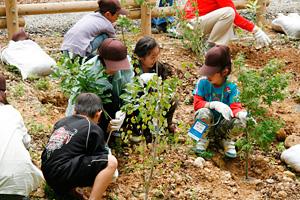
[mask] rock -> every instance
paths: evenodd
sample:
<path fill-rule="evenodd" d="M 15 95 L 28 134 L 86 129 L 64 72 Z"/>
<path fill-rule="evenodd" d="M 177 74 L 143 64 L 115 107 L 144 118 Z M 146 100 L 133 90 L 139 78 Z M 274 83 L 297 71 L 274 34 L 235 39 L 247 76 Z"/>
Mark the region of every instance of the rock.
<path fill-rule="evenodd" d="M 205 164 L 205 160 L 201 157 L 197 157 L 194 162 L 193 165 L 197 167 L 202 169 L 203 168 Z"/>
<path fill-rule="evenodd" d="M 154 189 L 153 193 L 155 197 L 160 198 L 164 198 L 165 195 L 164 194 L 161 190 L 157 189 Z"/>
<path fill-rule="evenodd" d="M 293 182 L 293 179 L 289 177 L 283 177 L 283 181 L 286 182 Z"/>
<path fill-rule="evenodd" d="M 287 197 L 287 193 L 284 191 L 279 191 L 278 194 L 278 196 L 284 199 Z"/>
<path fill-rule="evenodd" d="M 296 176 L 295 174 L 289 171 L 285 171 L 282 173 L 284 173 L 286 177 L 293 178 L 291 179 L 295 180 Z"/>
<path fill-rule="evenodd" d="M 295 135 L 292 135 L 288 136 L 285 140 L 284 144 L 286 148 L 288 148 L 295 145 L 300 144 L 300 137 Z"/>
<path fill-rule="evenodd" d="M 234 194 L 237 194 L 238 192 L 237 188 L 233 188 L 231 189 Z"/>
<path fill-rule="evenodd" d="M 276 183 L 275 182 L 275 180 L 273 179 L 267 179 L 266 182 L 270 184 Z"/>
<path fill-rule="evenodd" d="M 279 129 L 280 130 L 276 133 L 276 137 L 279 142 L 280 140 L 280 142 L 285 140 L 287 136 L 286 132 L 285 132 L 284 128 L 283 128 Z"/>

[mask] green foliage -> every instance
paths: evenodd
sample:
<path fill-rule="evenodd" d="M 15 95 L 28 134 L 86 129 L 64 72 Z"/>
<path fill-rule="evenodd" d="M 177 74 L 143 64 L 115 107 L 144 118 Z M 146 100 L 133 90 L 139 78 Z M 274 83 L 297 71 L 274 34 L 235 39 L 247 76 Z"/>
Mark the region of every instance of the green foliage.
<path fill-rule="evenodd" d="M 46 126 L 45 124 L 36 122 L 37 121 L 32 120 L 26 123 L 26 127 L 27 127 L 30 133 L 30 134 L 35 135 L 41 135 L 43 133 L 49 133 L 51 130 L 51 126 Z"/>
<path fill-rule="evenodd" d="M 254 23 L 256 23 L 257 17 L 256 15 L 257 9 L 260 7 L 257 5 L 258 1 L 259 0 L 252 0 L 248 1 L 248 2 L 246 6 L 247 7 L 246 11 L 246 14 L 242 15 L 246 18 Z"/>
<path fill-rule="evenodd" d="M 25 88 L 23 83 L 21 82 L 19 83 L 14 87 L 12 91 L 13 91 L 13 96 L 16 97 L 20 97 L 24 96 L 25 92 Z"/>
<path fill-rule="evenodd" d="M 282 72 L 283 63 L 277 60 L 271 60 L 263 69 L 259 70 L 249 69 L 244 66 L 244 57 L 240 54 L 234 61 L 235 68 L 239 69 L 238 73 L 239 73 L 238 79 L 241 92 L 240 96 L 240 100 L 246 108 L 250 117 L 244 130 L 245 134 L 236 144 L 240 151 L 240 155 L 246 159 L 246 166 L 248 166 L 248 158 L 255 145 L 264 150 L 268 150 L 269 146 L 274 141 L 277 131 L 284 125 L 281 121 L 270 116 L 268 109 L 273 103 L 284 99 L 287 93 L 286 89 L 288 86 L 290 75 Z M 246 167 L 246 177 L 248 177 L 248 167 Z"/>
<path fill-rule="evenodd" d="M 171 78 L 163 81 L 161 77 L 155 76 L 145 85 L 140 77 L 134 77 L 132 83 L 127 84 L 125 91 L 121 96 L 124 102 L 124 106 L 121 109 L 127 113 L 127 122 L 132 124 L 142 131 L 148 128 L 154 137 L 151 149 L 151 155 L 142 154 L 146 159 L 143 160 L 143 166 L 145 170 L 150 170 L 149 176 L 145 173 L 145 199 L 148 199 L 150 184 L 153 177 L 153 172 L 156 164 L 163 160 L 158 159 L 158 155 L 164 151 L 167 144 L 165 136 L 167 125 L 166 113 L 170 109 L 172 100 L 175 98 L 176 87 L 178 82 L 178 78 Z M 145 152 L 145 148 L 141 146 L 136 149 L 141 153 Z M 127 135 L 133 133 L 130 129 L 127 133 Z"/>
<path fill-rule="evenodd" d="M 180 26 L 182 29 L 182 38 L 181 40 L 184 46 L 185 47 L 192 50 L 195 53 L 199 60 L 203 60 L 203 56 L 207 47 L 204 41 L 204 35 L 201 28 L 196 26 L 192 29 L 186 20 L 182 20 L 181 22 L 180 20 Z M 197 21 L 196 24 L 198 23 Z"/>
<path fill-rule="evenodd" d="M 119 16 L 117 20 L 117 24 L 121 29 L 122 38 L 123 42 L 126 45 L 124 46 L 130 47 L 129 42 L 125 37 L 125 32 L 128 31 L 132 32 L 132 33 L 136 34 L 140 31 L 139 30 L 135 25 L 134 27 L 133 21 L 125 16 Z M 129 49 L 129 52 L 131 52 L 131 49 Z"/>
<path fill-rule="evenodd" d="M 86 64 L 81 65 L 78 57 L 72 60 L 67 56 L 63 55 L 57 63 L 57 67 L 54 71 L 53 76 L 55 78 L 60 78 L 60 85 L 61 89 L 66 95 L 71 96 L 73 101 L 80 93 L 85 92 L 89 92 L 97 94 L 102 100 L 103 104 L 110 102 L 111 93 L 109 92 L 112 88 L 112 86 L 108 80 L 108 76 L 105 72 L 104 68 L 99 65 L 97 67 Z"/>
<path fill-rule="evenodd" d="M 285 142 L 281 142 L 277 144 L 276 147 L 277 151 L 281 153 L 282 152 L 287 149 L 285 148 L 284 143 Z"/>
<path fill-rule="evenodd" d="M 191 49 L 196 55 L 197 56 L 199 60 L 203 60 L 203 56 L 205 51 L 207 47 L 204 41 L 204 35 L 199 25 L 198 11 L 195 12 L 196 17 L 195 20 L 192 26 L 185 18 L 185 14 L 186 13 L 181 10 L 177 10 L 178 20 L 177 31 L 179 31 L 181 35 L 182 35 L 181 40 L 185 48 Z M 198 5 L 193 5 L 196 6 Z"/>
<path fill-rule="evenodd" d="M 203 151 L 205 152 L 197 153 L 196 153 L 198 157 L 201 157 L 207 160 L 212 158 L 214 155 L 214 153 L 210 151 Z"/>
<path fill-rule="evenodd" d="M 37 80 L 34 84 L 34 86 L 36 89 L 45 91 L 49 89 L 50 85 L 49 80 L 46 78 L 41 78 Z"/>
<path fill-rule="evenodd" d="M 164 133 L 167 126 L 167 122 L 165 116 L 167 112 L 171 106 L 170 101 L 174 98 L 176 90 L 178 79 L 176 78 L 172 78 L 162 81 L 161 77 L 155 76 L 145 86 L 140 78 L 141 77 L 134 77 L 132 83 L 126 85 L 125 93 L 120 96 L 124 100 L 124 105 L 121 109 L 125 111 L 131 118 L 127 119 L 129 123 L 135 124 L 140 131 L 144 130 L 148 127 L 153 135 L 156 133 L 155 127 L 159 127 L 161 133 Z M 129 130 L 128 134 L 131 134 L 131 131 Z"/>

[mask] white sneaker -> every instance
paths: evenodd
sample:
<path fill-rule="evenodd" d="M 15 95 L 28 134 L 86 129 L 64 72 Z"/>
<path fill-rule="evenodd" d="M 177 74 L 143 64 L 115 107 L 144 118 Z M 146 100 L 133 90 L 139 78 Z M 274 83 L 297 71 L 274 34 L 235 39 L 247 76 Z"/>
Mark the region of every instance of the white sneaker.
<path fill-rule="evenodd" d="M 205 139 L 202 139 L 202 138 L 197 142 L 195 150 L 198 154 L 199 153 L 206 151 L 207 148 L 209 143 L 209 140 Z"/>
<path fill-rule="evenodd" d="M 237 154 L 235 147 L 235 142 L 228 140 L 223 140 L 223 145 L 225 154 L 227 157 L 234 158 L 238 155 Z"/>

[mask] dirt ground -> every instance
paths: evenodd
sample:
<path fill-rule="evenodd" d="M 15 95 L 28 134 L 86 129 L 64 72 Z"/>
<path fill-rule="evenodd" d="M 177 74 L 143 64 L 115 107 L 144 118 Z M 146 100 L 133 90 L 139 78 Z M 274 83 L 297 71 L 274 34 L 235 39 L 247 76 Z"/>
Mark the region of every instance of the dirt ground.
<path fill-rule="evenodd" d="M 153 35 L 162 46 L 161 60 L 173 66 L 179 77 L 183 82 L 179 89 L 180 104 L 175 114 L 174 121 L 183 125 L 178 128 L 178 143 L 159 145 L 158 162 L 155 168 L 150 191 L 150 199 L 255 199 L 300 199 L 300 177 L 279 160 L 278 154 L 280 153 L 276 146 L 279 142 L 275 141 L 271 151 L 267 153 L 255 150 L 251 157 L 250 168 L 250 180 L 245 180 L 244 160 L 238 158 L 229 160 L 223 157 L 221 153 L 217 151 L 212 159 L 206 161 L 203 169 L 195 167 L 193 163 L 197 156 L 190 150 L 193 144 L 186 131 L 193 122 L 192 90 L 198 78 L 197 72 L 201 63 L 191 51 L 184 48 L 179 40 L 168 37 L 162 34 Z M 52 125 L 64 115 L 67 99 L 59 90 L 56 80 L 50 79 L 50 84 L 46 90 L 37 89 L 37 79 L 22 81 L 20 75 L 14 73 L 1 63 L 0 71 L 8 77 L 8 94 L 10 103 L 21 112 L 33 141 L 30 153 L 35 164 L 40 166 L 40 155 L 51 133 Z M 290 41 L 279 34 L 271 32 L 273 44 L 270 48 L 256 49 L 250 41 L 236 41 L 230 45 L 233 58 L 239 53 L 244 53 L 248 67 L 259 69 L 273 58 L 284 60 L 285 66 L 284 71 L 293 74 L 288 91 L 289 95 L 283 102 L 274 103 L 271 109 L 273 115 L 280 117 L 285 121 L 284 132 L 288 135 L 300 135 L 300 118 L 299 103 L 295 96 L 299 93 L 300 79 L 300 58 L 299 41 Z M 116 182 L 111 185 L 105 195 L 105 199 L 144 199 L 144 178 L 149 175 L 149 159 L 150 149 L 142 145 L 138 147 L 125 148 L 123 152 L 117 156 L 119 163 L 119 168 L 120 175 Z M 62 41 L 62 37 L 43 37 L 31 35 L 31 37 L 38 43 L 54 58 L 59 58 L 59 47 Z M 32 193 L 31 199 L 51 199 L 44 191 L 43 186 L 36 191 Z M 0 45 L 4 47 L 7 41 L 2 36 Z M 130 36 L 132 41 L 136 41 L 137 36 Z M 88 189 L 84 189 L 82 193 L 88 195 Z M 187 77 L 183 75 L 188 71 L 190 75 Z"/>

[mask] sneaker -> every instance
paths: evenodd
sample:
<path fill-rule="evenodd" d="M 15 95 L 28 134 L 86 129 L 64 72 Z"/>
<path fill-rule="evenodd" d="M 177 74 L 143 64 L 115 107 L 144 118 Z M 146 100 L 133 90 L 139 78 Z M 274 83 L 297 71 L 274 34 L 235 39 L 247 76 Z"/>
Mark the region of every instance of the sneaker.
<path fill-rule="evenodd" d="M 236 158 L 237 155 L 235 147 L 235 142 L 228 140 L 223 140 L 223 144 L 224 150 L 226 156 L 232 158 Z"/>
<path fill-rule="evenodd" d="M 207 148 L 209 143 L 209 140 L 205 139 L 202 139 L 202 138 L 197 142 L 195 150 L 196 153 L 201 153 L 205 151 L 206 151 Z"/>

